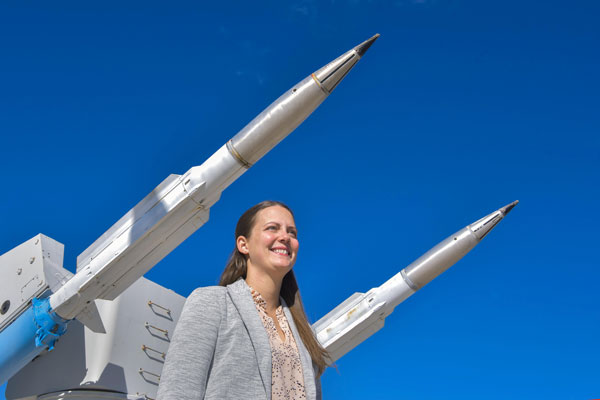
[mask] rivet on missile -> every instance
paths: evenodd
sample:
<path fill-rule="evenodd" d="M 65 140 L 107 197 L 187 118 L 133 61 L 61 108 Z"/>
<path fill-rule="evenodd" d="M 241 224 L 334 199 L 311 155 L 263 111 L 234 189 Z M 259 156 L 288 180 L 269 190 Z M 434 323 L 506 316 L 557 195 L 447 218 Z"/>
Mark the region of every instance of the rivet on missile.
<path fill-rule="evenodd" d="M 0 314 L 3 315 L 9 310 L 10 306 L 10 302 L 9 300 L 5 300 L 7 301 L 3 302 L 1 307 L 0 308 Z"/>

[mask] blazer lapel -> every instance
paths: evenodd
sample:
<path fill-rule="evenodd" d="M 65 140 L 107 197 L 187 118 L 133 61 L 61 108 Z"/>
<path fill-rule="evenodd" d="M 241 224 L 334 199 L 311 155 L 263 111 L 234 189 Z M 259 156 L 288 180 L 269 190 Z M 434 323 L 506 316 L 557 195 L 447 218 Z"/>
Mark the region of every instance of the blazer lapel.
<path fill-rule="evenodd" d="M 243 279 L 239 279 L 235 282 L 227 286 L 228 292 L 243 322 L 246 327 L 253 345 L 259 368 L 260 375 L 262 379 L 268 400 L 271 400 L 271 381 L 272 369 L 271 360 L 272 358 L 270 345 L 267 333 L 256 309 L 249 287 Z"/>
<path fill-rule="evenodd" d="M 294 337 L 299 353 L 301 360 L 303 371 L 304 382 L 307 399 L 317 399 L 317 389 L 315 383 L 315 373 L 310 355 L 303 343 L 300 337 L 289 309 L 283 298 L 280 298 L 280 301 L 283 306 L 283 310 Z"/>

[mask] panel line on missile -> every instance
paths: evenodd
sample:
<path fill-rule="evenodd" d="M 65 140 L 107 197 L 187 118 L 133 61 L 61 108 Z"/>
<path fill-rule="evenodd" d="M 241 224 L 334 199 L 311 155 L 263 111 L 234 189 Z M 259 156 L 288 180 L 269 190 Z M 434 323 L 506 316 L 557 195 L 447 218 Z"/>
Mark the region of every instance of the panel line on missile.
<path fill-rule="evenodd" d="M 332 92 L 337 86 L 346 76 L 350 71 L 350 69 L 349 68 L 335 84 L 331 89 Z"/>
<path fill-rule="evenodd" d="M 323 87 L 319 81 L 314 73 L 312 73 L 311 76 L 316 83 L 323 92 L 327 95 L 331 94 L 330 93 L 328 90 Z"/>
<path fill-rule="evenodd" d="M 341 64 L 336 68 L 331 71 L 326 77 L 324 77 L 322 81 L 324 82 L 328 79 L 344 66 L 355 57 L 355 54 L 353 54 L 348 58 Z M 345 73 L 344 76 L 346 75 Z"/>

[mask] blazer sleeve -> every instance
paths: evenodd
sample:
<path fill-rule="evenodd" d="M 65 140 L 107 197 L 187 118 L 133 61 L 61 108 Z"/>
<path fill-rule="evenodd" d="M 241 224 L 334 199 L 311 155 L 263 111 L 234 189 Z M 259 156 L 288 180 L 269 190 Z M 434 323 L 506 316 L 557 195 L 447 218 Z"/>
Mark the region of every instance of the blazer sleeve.
<path fill-rule="evenodd" d="M 187 299 L 176 327 L 167 353 L 164 367 L 161 375 L 157 398 L 159 400 L 198 400 L 204 398 L 208 378 L 211 368 L 223 311 L 225 295 L 225 288 L 219 287 L 197 288 Z"/>

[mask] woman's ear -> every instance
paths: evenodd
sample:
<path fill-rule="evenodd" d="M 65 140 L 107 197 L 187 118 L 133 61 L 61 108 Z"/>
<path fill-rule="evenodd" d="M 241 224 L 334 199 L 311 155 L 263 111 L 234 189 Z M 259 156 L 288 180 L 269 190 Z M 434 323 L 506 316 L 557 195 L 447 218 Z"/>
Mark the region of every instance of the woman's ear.
<path fill-rule="evenodd" d="M 243 236 L 239 236 L 236 241 L 237 250 L 241 253 L 246 255 L 249 254 L 248 246 L 248 242 L 247 238 Z"/>

